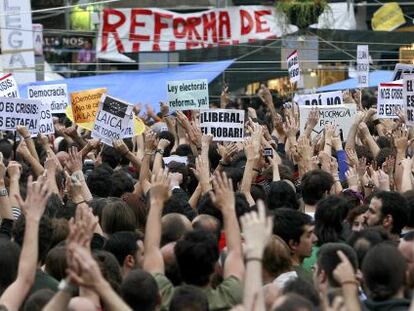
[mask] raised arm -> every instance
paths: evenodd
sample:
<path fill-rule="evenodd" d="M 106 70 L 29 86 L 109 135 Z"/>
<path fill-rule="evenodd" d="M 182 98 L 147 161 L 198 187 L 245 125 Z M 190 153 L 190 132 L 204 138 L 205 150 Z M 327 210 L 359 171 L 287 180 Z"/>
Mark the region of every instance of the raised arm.
<path fill-rule="evenodd" d="M 7 288 L 0 298 L 0 305 L 3 304 L 7 307 L 9 311 L 17 311 L 21 306 L 34 282 L 38 257 L 38 244 L 39 222 L 44 212 L 47 200 L 50 194 L 50 189 L 44 177 L 40 176 L 35 184 L 32 181 L 32 177 L 29 177 L 27 185 L 27 194 L 25 202 L 19 195 L 18 200 L 20 205 L 25 216 L 25 230 L 23 243 L 19 261 L 18 271 L 16 280 Z"/>
<path fill-rule="evenodd" d="M 25 141 L 29 151 L 33 158 L 35 158 L 39 163 L 39 158 L 36 150 L 35 145 L 30 133 L 26 127 L 24 126 L 17 126 L 17 131 L 19 134 L 21 138 L 21 139 Z"/>
<path fill-rule="evenodd" d="M 358 129 L 359 124 L 362 122 L 365 116 L 365 113 L 361 111 L 359 111 L 356 116 L 355 120 L 350 129 L 348 135 L 346 142 L 345 149 L 355 149 L 355 144 L 356 136 Z"/>
<path fill-rule="evenodd" d="M 14 215 L 13 217 L 11 201 L 9 198 L 9 194 L 7 192 L 7 191 L 4 178 L 6 173 L 6 168 L 3 161 L 3 155 L 0 151 L 0 218 L 3 219 L 9 219 L 14 220 Z"/>

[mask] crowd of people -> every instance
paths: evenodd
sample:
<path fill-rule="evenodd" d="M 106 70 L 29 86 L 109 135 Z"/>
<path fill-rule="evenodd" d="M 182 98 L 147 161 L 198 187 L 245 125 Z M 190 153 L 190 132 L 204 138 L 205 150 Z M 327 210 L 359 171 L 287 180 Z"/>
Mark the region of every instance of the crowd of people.
<path fill-rule="evenodd" d="M 246 109 L 245 138 L 243 142 L 214 142 L 211 135 L 202 135 L 196 112 L 170 112 L 167 105 L 161 104 L 158 114 L 149 105 L 143 115 L 139 104 L 133 110 L 146 122 L 145 132 L 132 138 L 113 141 L 113 146 L 104 145 L 64 116 L 55 117 L 55 135 L 33 137 L 25 127 L 19 126 L 16 134 L 3 132 L 0 142 L 0 310 L 152 311 L 157 310 L 184 311 L 228 310 L 241 311 L 398 311 L 414 309 L 411 302 L 414 285 L 414 189 L 413 128 L 407 126 L 403 113 L 396 119 L 377 119 L 375 94 L 365 95 L 344 93 L 344 102 L 357 104 L 358 112 L 347 137 L 340 137 L 338 127 L 329 123 L 319 135 L 312 132 L 319 119 L 318 108 L 312 109 L 303 132 L 299 132 L 299 114 L 297 105 L 288 105 L 262 85 L 257 95 L 251 98 L 235 99 L 224 90 L 219 103 L 212 103 L 211 108 Z"/>

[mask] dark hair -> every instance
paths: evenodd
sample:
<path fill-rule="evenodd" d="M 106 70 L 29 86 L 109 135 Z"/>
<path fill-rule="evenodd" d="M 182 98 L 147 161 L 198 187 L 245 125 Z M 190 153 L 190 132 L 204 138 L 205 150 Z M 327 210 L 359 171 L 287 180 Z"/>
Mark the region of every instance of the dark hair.
<path fill-rule="evenodd" d="M 184 282 L 191 285 L 202 286 L 206 286 L 209 282 L 210 277 L 214 270 L 215 265 L 219 257 L 218 242 L 213 234 L 209 232 L 200 230 L 194 230 L 185 234 L 183 238 L 176 243 L 175 248 L 175 254 L 180 273 Z"/>
<path fill-rule="evenodd" d="M 20 249 L 19 245 L 5 238 L 0 238 L 0 254 L 2 254 L 0 257 L 0 296 L 8 286 L 16 279 L 17 275 L 19 260 L 20 253 Z"/>
<path fill-rule="evenodd" d="M 375 158 L 376 164 L 380 169 L 387 158 L 388 157 L 394 155 L 395 157 L 395 151 L 389 147 L 383 147 L 382 149 L 381 147 Z"/>
<path fill-rule="evenodd" d="M 355 147 L 355 151 L 357 155 L 358 159 L 365 157 L 366 159 L 367 164 L 371 164 L 374 158 L 371 151 L 370 150 L 366 145 L 356 145 Z"/>
<path fill-rule="evenodd" d="M 161 246 L 162 246 L 171 242 L 174 242 L 178 240 L 187 232 L 191 229 L 191 224 L 189 220 L 183 215 L 176 213 L 172 213 L 163 216 L 161 222 L 162 220 L 162 225 Z"/>
<path fill-rule="evenodd" d="M 52 248 L 48 253 L 46 257 L 45 264 L 45 271 L 54 278 L 59 281 L 65 278 L 66 276 L 67 261 L 66 260 L 66 247 L 64 246 L 59 246 Z"/>
<path fill-rule="evenodd" d="M 142 270 L 137 269 L 130 271 L 123 281 L 120 288 L 122 297 L 125 302 L 135 311 L 155 311 L 158 303 L 159 296 L 158 291 L 159 290 L 156 282 L 153 276 L 147 272 Z"/>
<path fill-rule="evenodd" d="M 8 139 L 0 139 L 0 152 L 3 154 L 4 160 L 10 160 L 12 156 L 13 152 L 13 146 Z"/>
<path fill-rule="evenodd" d="M 51 244 L 50 248 L 54 247 L 66 239 L 69 233 L 69 229 L 68 220 L 67 220 L 63 218 L 53 218 L 51 219 L 52 229 L 53 233 L 51 237 Z"/>
<path fill-rule="evenodd" d="M 284 181 L 279 181 L 275 182 L 270 182 L 270 189 L 267 198 L 267 205 L 268 209 L 273 210 L 282 207 L 291 208 L 296 210 L 299 209 L 299 203 L 296 196 L 296 192 L 294 190 L 291 185 Z"/>
<path fill-rule="evenodd" d="M 113 254 L 122 268 L 125 258 L 129 255 L 135 255 L 139 248 L 137 242 L 141 238 L 140 235 L 135 232 L 129 231 L 120 231 L 114 233 L 109 237 L 104 246 L 104 250 L 105 250 Z"/>
<path fill-rule="evenodd" d="M 304 311 L 313 311 L 313 307 L 311 302 L 307 299 L 300 295 L 294 293 L 290 293 L 286 295 L 285 294 L 285 299 L 282 304 L 281 304 L 272 310 L 275 311 L 299 311 L 297 310 Z"/>
<path fill-rule="evenodd" d="M 314 205 L 320 200 L 324 197 L 324 195 L 330 191 L 334 183 L 332 175 L 320 169 L 316 169 L 306 173 L 302 178 L 301 184 L 302 194 L 303 199 L 304 203 L 310 205 Z"/>
<path fill-rule="evenodd" d="M 304 232 L 304 226 L 312 224 L 312 219 L 310 216 L 299 211 L 285 208 L 281 208 L 274 211 L 273 216 L 274 214 L 273 222 L 274 220 L 273 233 L 277 235 L 283 239 L 288 246 L 291 239 L 292 240 L 298 243 L 301 237 Z"/>
<path fill-rule="evenodd" d="M 381 151 L 384 148 L 392 148 L 392 142 L 390 138 L 385 136 L 379 136 L 376 141 Z M 381 167 L 379 164 L 378 167 Z"/>
<path fill-rule="evenodd" d="M 326 243 L 320 247 L 317 256 L 318 269 L 319 271 L 323 270 L 326 273 L 329 284 L 334 287 L 340 287 L 340 284 L 334 279 L 333 272 L 338 265 L 342 261 L 337 254 L 337 251 L 342 251 L 346 257 L 347 257 L 354 269 L 354 272 L 356 272 L 358 268 L 358 263 L 357 256 L 354 250 L 350 246 L 343 243 Z"/>
<path fill-rule="evenodd" d="M 49 217 L 43 215 L 40 220 L 39 224 L 38 249 L 38 263 L 43 264 L 46 258 L 46 256 L 50 248 L 51 244 L 51 237 L 53 233 L 52 223 Z M 25 227 L 26 222 L 23 214 L 17 220 L 14 227 L 13 234 L 15 242 L 22 246 L 24 237 Z"/>
<path fill-rule="evenodd" d="M 118 199 L 117 201 L 111 201 L 106 204 L 102 212 L 102 228 L 104 232 L 108 234 L 112 234 L 118 231 L 134 231 L 136 228 L 136 219 L 134 211 L 122 200 Z"/>
<path fill-rule="evenodd" d="M 198 311 L 208 311 L 209 307 L 208 300 L 206 295 L 200 288 L 190 285 L 183 285 L 175 290 L 174 294 L 170 302 L 169 311 L 181 311 L 185 310 Z"/>
<path fill-rule="evenodd" d="M 123 171 L 117 171 L 112 174 L 112 175 L 110 179 L 111 189 L 110 196 L 113 197 L 120 197 L 125 193 L 129 192 L 130 193 L 134 191 L 134 183 L 131 176 Z"/>
<path fill-rule="evenodd" d="M 268 274 L 274 278 L 277 278 L 281 274 L 292 270 L 291 252 L 289 246 L 279 237 L 273 234 L 268 241 L 263 252 L 263 268 Z"/>
<path fill-rule="evenodd" d="M 319 246 L 329 242 L 337 242 L 341 240 L 341 234 L 343 230 L 343 222 L 348 213 L 350 206 L 347 200 L 344 199 L 337 196 L 328 196 L 317 203 L 315 215 L 315 233 L 318 238 L 317 246 Z"/>
<path fill-rule="evenodd" d="M 320 305 L 320 298 L 319 294 L 313 285 L 307 281 L 304 280 L 300 278 L 293 278 L 285 283 L 284 288 L 283 286 L 282 292 L 283 294 L 287 294 L 292 293 L 297 294 L 309 300 L 315 307 L 319 307 Z"/>
<path fill-rule="evenodd" d="M 348 213 L 347 218 L 348 219 L 346 219 L 350 226 L 352 227 L 354 220 L 359 216 L 363 214 L 367 211 L 368 207 L 367 205 L 363 205 L 352 208 Z"/>
<path fill-rule="evenodd" d="M 382 301 L 390 299 L 404 286 L 406 275 L 406 268 L 407 264 L 405 259 L 401 253 L 396 247 L 389 243 L 382 243 L 369 250 L 363 261 L 362 268 L 365 284 L 368 289 L 367 293 L 369 298 L 375 301 Z"/>
<path fill-rule="evenodd" d="M 157 136 L 158 139 L 166 139 L 171 143 L 164 149 L 164 153 L 163 156 L 168 157 L 170 156 L 171 151 L 174 146 L 175 142 L 175 138 L 173 134 L 171 132 L 167 131 L 161 131 Z"/>
<path fill-rule="evenodd" d="M 178 145 L 175 151 L 175 154 L 179 156 L 190 156 L 192 155 L 192 151 L 190 145 L 188 144 L 182 144 Z"/>
<path fill-rule="evenodd" d="M 190 220 L 191 220 L 197 215 L 196 211 L 192 208 L 188 202 L 188 197 L 186 193 L 182 190 L 173 190 L 171 197 L 165 202 L 163 211 L 163 215 L 174 213 L 182 214 Z"/>
<path fill-rule="evenodd" d="M 101 272 L 103 276 L 117 293 L 119 293 L 120 287 L 122 280 L 121 269 L 119 264 L 117 260 L 114 255 L 106 251 L 102 250 L 93 250 L 93 257 L 97 262 L 100 268 Z"/>
<path fill-rule="evenodd" d="M 29 296 L 24 305 L 23 310 L 24 311 L 42 311 L 43 309 L 53 297 L 56 293 L 50 289 L 40 289 Z"/>
<path fill-rule="evenodd" d="M 64 208 L 64 205 L 60 197 L 57 193 L 51 193 L 47 200 L 46 207 L 44 214 L 49 217 L 52 218 L 56 217 L 58 211 Z"/>
<path fill-rule="evenodd" d="M 413 228 L 414 226 L 414 190 L 409 190 L 411 191 L 406 191 L 403 195 L 406 199 L 409 212 L 409 215 L 406 226 Z"/>
<path fill-rule="evenodd" d="M 400 234 L 403 228 L 406 224 L 409 216 L 409 211 L 408 204 L 406 200 L 400 193 L 393 191 L 382 191 L 375 194 L 374 198 L 381 200 L 381 211 L 382 219 L 384 219 L 387 215 L 391 215 L 393 219 L 393 223 L 391 233 L 396 234 Z"/>
<path fill-rule="evenodd" d="M 112 147 L 105 144 L 101 152 L 102 163 L 106 163 L 113 169 L 115 169 L 120 163 L 121 157 L 117 151 Z"/>
<path fill-rule="evenodd" d="M 108 197 L 111 191 L 111 184 L 110 182 L 112 173 L 112 169 L 106 164 L 102 164 L 101 166 L 95 167 L 89 175 L 88 174 L 87 183 L 88 187 L 93 195 L 98 196 L 103 198 Z"/>

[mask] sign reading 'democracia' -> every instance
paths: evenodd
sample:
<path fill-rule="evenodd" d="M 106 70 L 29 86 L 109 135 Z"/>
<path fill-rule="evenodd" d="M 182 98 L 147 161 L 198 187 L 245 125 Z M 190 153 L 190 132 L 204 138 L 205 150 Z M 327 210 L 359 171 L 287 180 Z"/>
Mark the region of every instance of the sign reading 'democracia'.
<path fill-rule="evenodd" d="M 65 84 L 55 84 L 53 85 L 38 85 L 28 86 L 27 90 L 27 97 L 30 99 L 37 99 L 44 103 L 50 104 L 51 113 L 65 113 L 68 104 L 68 100 L 67 85 Z"/>
<path fill-rule="evenodd" d="M 213 110 L 207 110 L 201 111 L 200 116 L 200 125 L 202 133 L 206 135 L 211 134 L 213 137 L 213 141 L 230 141 L 234 142 L 243 141 L 244 137 L 244 120 L 245 116 L 244 114 L 244 110 L 230 109 L 215 109 Z"/>

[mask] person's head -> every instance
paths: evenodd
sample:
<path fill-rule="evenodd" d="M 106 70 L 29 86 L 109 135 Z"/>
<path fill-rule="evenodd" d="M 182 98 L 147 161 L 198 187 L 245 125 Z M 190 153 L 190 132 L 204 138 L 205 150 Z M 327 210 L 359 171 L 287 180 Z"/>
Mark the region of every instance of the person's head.
<path fill-rule="evenodd" d="M 306 173 L 302 178 L 301 183 L 302 195 L 304 203 L 308 205 L 316 205 L 318 201 L 327 196 L 333 185 L 334 181 L 332 175 L 320 169 L 316 169 Z"/>
<path fill-rule="evenodd" d="M 400 241 L 398 248 L 401 253 L 405 259 L 407 264 L 407 269 L 408 279 L 407 284 L 412 290 L 414 287 L 414 231 L 409 231 L 411 232 L 406 233 L 402 239 Z"/>
<path fill-rule="evenodd" d="M 377 155 L 376 154 L 375 160 L 378 167 L 382 167 L 384 163 L 387 159 L 388 157 L 393 156 L 395 157 L 395 152 L 392 148 L 388 147 L 384 147 L 382 148 L 381 148 Z"/>
<path fill-rule="evenodd" d="M 183 197 L 182 193 L 178 192 L 173 192 L 170 198 L 165 202 L 163 211 L 163 215 L 166 215 L 172 213 L 178 213 L 183 215 L 189 219 L 191 221 L 196 215 L 197 214 L 194 209 L 192 209 L 187 200 L 183 198 Z"/>
<path fill-rule="evenodd" d="M 133 180 L 131 176 L 125 172 L 121 170 L 120 170 L 113 173 L 110 180 L 111 186 L 111 190 L 110 195 L 111 197 L 115 197 L 122 198 L 124 194 L 128 193 L 132 193 L 134 190 L 134 184 Z"/>
<path fill-rule="evenodd" d="M 0 296 L 4 291 L 16 278 L 17 274 L 20 253 L 20 249 L 19 245 L 5 238 L 0 238 L 0 254 L 2 254 L 0 257 Z"/>
<path fill-rule="evenodd" d="M 302 296 L 292 293 L 288 293 L 290 294 L 280 296 L 277 298 L 273 306 L 273 311 L 313 311 L 313 307 L 311 302 Z"/>
<path fill-rule="evenodd" d="M 55 294 L 55 292 L 50 289 L 41 289 L 37 291 L 30 295 L 26 301 L 22 310 L 25 311 L 42 311 L 48 302 L 52 299 Z"/>
<path fill-rule="evenodd" d="M 64 246 L 56 246 L 49 251 L 46 257 L 45 264 L 45 271 L 54 278 L 59 281 L 65 278 L 66 276 L 67 263 L 66 258 L 66 247 Z"/>
<path fill-rule="evenodd" d="M 273 233 L 282 238 L 289 247 L 293 256 L 293 260 L 301 262 L 305 258 L 311 256 L 313 246 L 316 242 L 317 238 L 314 232 L 314 226 L 312 222 L 312 218 L 308 215 L 292 209 L 281 208 L 274 211 L 274 220 Z"/>
<path fill-rule="evenodd" d="M 347 221 L 353 231 L 360 231 L 364 229 L 365 227 L 364 215 L 369 207 L 366 205 L 361 205 L 363 206 L 358 206 L 351 209 L 348 214 L 347 217 Z"/>
<path fill-rule="evenodd" d="M 400 234 L 407 221 L 409 215 L 407 201 L 402 195 L 397 192 L 391 191 L 382 191 L 375 194 L 370 201 L 369 207 L 365 215 L 365 221 L 368 226 L 382 226 L 387 231 L 393 234 Z"/>
<path fill-rule="evenodd" d="M 102 212 L 102 219 L 101 223 L 103 231 L 107 234 L 112 234 L 118 231 L 135 231 L 137 222 L 135 214 L 131 207 L 129 207 L 126 203 L 119 199 L 108 202 L 105 206 Z"/>
<path fill-rule="evenodd" d="M 52 236 L 53 232 L 52 224 L 50 219 L 46 216 L 42 216 L 40 220 L 39 226 L 38 243 L 38 263 L 43 264 L 46 258 L 46 256 L 49 250 L 51 245 L 51 241 L 50 237 Z M 25 227 L 25 218 L 22 214 L 16 222 L 14 228 L 13 233 L 14 241 L 22 247 L 24 237 Z"/>
<path fill-rule="evenodd" d="M 268 278 L 272 281 L 276 278 L 281 274 L 292 270 L 291 254 L 288 245 L 279 237 L 273 234 L 267 243 L 263 253 L 263 260 L 262 258 L 263 265 L 262 267 L 264 276 Z"/>
<path fill-rule="evenodd" d="M 382 301 L 391 299 L 396 297 L 402 293 L 404 287 L 406 275 L 406 261 L 403 256 L 393 244 L 389 243 L 381 243 L 369 250 L 362 264 L 362 271 L 365 285 L 367 290 L 366 292 L 369 298 L 374 301 Z"/>
<path fill-rule="evenodd" d="M 337 266 L 341 263 L 341 260 L 337 253 L 340 251 L 347 257 L 351 264 L 354 270 L 355 274 L 358 268 L 358 263 L 357 256 L 354 250 L 350 246 L 343 243 L 327 243 L 322 245 L 318 252 L 317 257 L 314 273 L 314 281 L 317 288 L 326 284 L 329 288 L 336 287 L 340 287 L 340 286 L 333 276 L 333 272 Z"/>
<path fill-rule="evenodd" d="M 102 160 L 102 163 L 106 163 L 113 169 L 115 169 L 120 163 L 121 157 L 117 151 L 112 147 L 110 146 L 104 145 L 100 155 Z"/>
<path fill-rule="evenodd" d="M 130 272 L 124 279 L 121 285 L 121 296 L 126 303 L 135 311 L 155 311 L 160 301 L 157 284 L 153 276 L 147 272 L 139 269 L 135 269 Z"/>
<path fill-rule="evenodd" d="M 138 233 L 131 231 L 120 231 L 114 233 L 109 237 L 104 246 L 104 250 L 108 251 L 114 255 L 123 271 L 124 276 L 131 270 L 137 268 L 141 268 L 143 261 L 144 245 L 143 247 L 142 237 Z"/>
<path fill-rule="evenodd" d="M 209 311 L 209 306 L 206 294 L 199 288 L 195 286 L 189 285 L 184 285 L 176 289 L 170 303 L 169 311 L 186 311 L 184 310 L 193 311 Z"/>
<path fill-rule="evenodd" d="M 87 178 L 87 183 L 88 187 L 93 195 L 103 198 L 108 197 L 111 192 L 111 181 L 112 169 L 107 165 L 101 165 L 94 168 Z"/>
<path fill-rule="evenodd" d="M 13 146 L 8 139 L 0 139 L 0 151 L 3 155 L 3 157 L 5 161 L 9 161 L 12 159 L 13 151 Z"/>
<path fill-rule="evenodd" d="M 315 219 L 315 233 L 318 238 L 318 245 L 330 242 L 337 242 L 341 240 L 341 236 L 343 229 L 343 222 L 347 215 L 348 211 L 350 207 L 347 200 L 336 196 L 331 195 L 319 201 L 316 206 Z"/>
<path fill-rule="evenodd" d="M 202 214 L 195 217 L 192 222 L 192 226 L 194 230 L 203 230 L 208 231 L 215 235 L 218 241 L 220 239 L 221 231 L 221 224 L 219 220 L 216 217 L 205 214 Z"/>
<path fill-rule="evenodd" d="M 187 232 L 192 230 L 192 226 L 188 218 L 183 215 L 176 213 L 172 213 L 163 216 L 161 220 L 162 225 L 161 246 L 162 246 L 171 242 L 174 242 L 180 239 Z"/>
<path fill-rule="evenodd" d="M 296 196 L 296 193 L 292 186 L 285 181 L 278 181 L 270 183 L 270 189 L 267 198 L 267 205 L 268 209 L 273 210 L 281 207 L 290 208 L 297 210 L 299 207 L 299 203 Z"/>
<path fill-rule="evenodd" d="M 406 198 L 409 212 L 409 216 L 406 225 L 406 227 L 410 228 L 414 228 L 414 190 L 411 190 L 406 192 L 402 195 Z"/>
<path fill-rule="evenodd" d="M 174 286 L 178 286 L 182 284 L 182 280 L 179 269 L 176 259 L 175 252 L 175 248 L 176 242 L 172 242 L 163 246 L 160 250 L 163 258 L 165 269 L 165 275 L 171 282 Z"/>
<path fill-rule="evenodd" d="M 100 268 L 102 275 L 116 292 L 119 292 L 119 287 L 121 283 L 122 279 L 121 269 L 119 264 L 117 260 L 114 255 L 106 251 L 102 250 L 93 250 L 93 257 L 97 262 Z"/>
<path fill-rule="evenodd" d="M 287 294 L 292 293 L 297 294 L 307 299 L 312 303 L 315 308 L 318 308 L 320 305 L 320 297 L 318 292 L 312 284 L 300 278 L 295 278 L 287 281 L 284 286 L 282 290 L 282 294 Z"/>
<path fill-rule="evenodd" d="M 219 257 L 218 242 L 215 236 L 209 232 L 200 230 L 195 230 L 186 233 L 181 240 L 177 241 L 175 248 L 175 255 L 182 279 L 187 284 L 198 286 L 205 286 L 209 284 L 210 278 L 214 271 L 214 269 Z"/>

